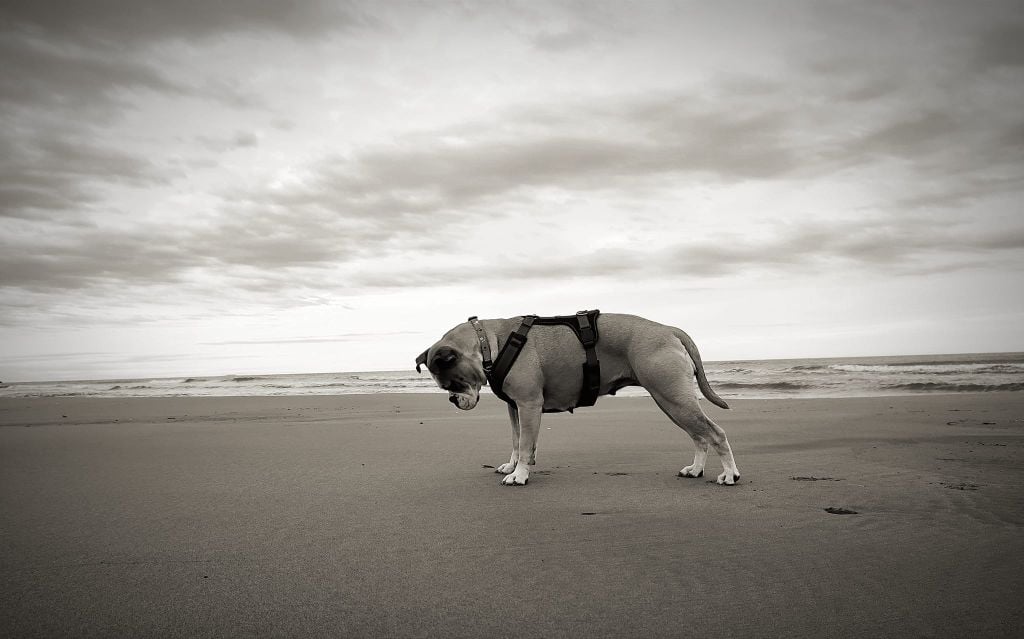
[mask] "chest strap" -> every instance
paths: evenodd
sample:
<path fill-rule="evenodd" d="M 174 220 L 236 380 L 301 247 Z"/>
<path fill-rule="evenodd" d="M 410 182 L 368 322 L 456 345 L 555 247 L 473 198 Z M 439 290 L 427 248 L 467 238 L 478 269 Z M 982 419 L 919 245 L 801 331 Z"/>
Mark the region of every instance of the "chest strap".
<path fill-rule="evenodd" d="M 526 315 L 518 328 L 511 333 L 503 345 L 496 359 L 492 364 L 489 343 L 476 317 L 468 318 L 477 333 L 483 357 L 483 367 L 492 391 L 500 398 L 509 403 L 513 402 L 502 390 L 504 381 L 520 353 L 527 340 L 527 336 L 533 325 L 563 325 L 573 330 L 585 350 L 586 360 L 583 364 L 583 381 L 576 407 L 595 405 L 600 389 L 600 365 L 596 353 L 596 344 L 598 340 L 597 321 L 600 310 L 581 311 L 571 316 L 540 317 L 532 315 Z"/>

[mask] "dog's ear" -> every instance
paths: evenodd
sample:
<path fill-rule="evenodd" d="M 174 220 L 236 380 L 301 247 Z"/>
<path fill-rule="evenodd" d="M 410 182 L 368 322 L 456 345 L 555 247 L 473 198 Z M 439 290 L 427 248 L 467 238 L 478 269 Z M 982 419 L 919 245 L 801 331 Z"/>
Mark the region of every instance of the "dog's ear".
<path fill-rule="evenodd" d="M 454 365 L 458 357 L 457 351 L 447 346 L 443 346 L 436 352 L 431 361 L 431 367 L 440 370 L 450 368 Z"/>
<path fill-rule="evenodd" d="M 417 373 L 421 373 L 421 366 L 426 365 L 427 359 L 428 351 L 423 351 L 416 359 L 416 369 Z"/>

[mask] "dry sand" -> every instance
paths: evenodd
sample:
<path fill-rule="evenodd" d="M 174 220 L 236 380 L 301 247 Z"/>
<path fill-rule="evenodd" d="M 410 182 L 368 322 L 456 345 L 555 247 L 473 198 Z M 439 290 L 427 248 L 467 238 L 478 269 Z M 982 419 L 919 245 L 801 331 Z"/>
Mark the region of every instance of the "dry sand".
<path fill-rule="evenodd" d="M 0 636 L 146 636 L 539 637 L 1009 637 L 1023 628 L 1024 556 L 1024 393 L 822 400 L 735 401 L 734 410 L 707 409 L 729 434 L 743 479 L 733 488 L 675 475 L 691 459 L 692 445 L 647 399 L 604 398 L 593 409 L 544 417 L 536 470 L 526 488 L 502 487 L 490 467 L 506 460 L 510 445 L 505 408 L 490 396 L 473 412 L 459 413 L 438 395 L 241 398 L 0 400 Z M 830 514 L 825 508 L 849 509 L 857 514 Z"/>

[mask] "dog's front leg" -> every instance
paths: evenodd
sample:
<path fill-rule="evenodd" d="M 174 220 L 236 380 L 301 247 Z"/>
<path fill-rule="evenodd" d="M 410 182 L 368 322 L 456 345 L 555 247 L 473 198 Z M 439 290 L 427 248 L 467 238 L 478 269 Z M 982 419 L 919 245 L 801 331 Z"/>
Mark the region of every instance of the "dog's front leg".
<path fill-rule="evenodd" d="M 534 461 L 537 439 L 539 434 L 542 412 L 541 404 L 534 405 L 519 404 L 517 411 L 519 429 L 518 448 L 517 446 L 518 457 L 513 471 L 504 477 L 501 483 L 505 485 L 526 485 L 529 478 L 529 464 Z"/>
<path fill-rule="evenodd" d="M 507 404 L 511 424 L 512 436 L 512 452 L 509 462 L 502 464 L 497 467 L 495 472 L 507 475 L 513 473 L 516 467 L 519 457 L 520 426 L 518 409 L 515 404 L 511 402 Z"/>

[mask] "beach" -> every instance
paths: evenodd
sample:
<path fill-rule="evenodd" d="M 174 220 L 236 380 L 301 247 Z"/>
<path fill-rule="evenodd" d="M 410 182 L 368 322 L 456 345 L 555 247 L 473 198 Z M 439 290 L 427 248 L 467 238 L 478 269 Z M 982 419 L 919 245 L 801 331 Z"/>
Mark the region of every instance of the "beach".
<path fill-rule="evenodd" d="M 1024 628 L 1024 392 L 827 399 L 730 400 L 732 411 L 703 405 L 729 436 L 743 478 L 732 488 L 713 483 L 721 465 L 712 453 L 703 479 L 678 478 L 675 473 L 692 460 L 692 442 L 646 398 L 602 398 L 594 408 L 544 416 L 535 468 L 527 487 L 503 487 L 492 467 L 507 460 L 511 443 L 506 409 L 488 395 L 473 412 L 456 411 L 441 393 L 323 396 L 139 398 L 0 398 L 0 632 L 3 636 L 342 637 L 689 637 L 1008 637 Z"/>

